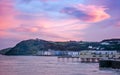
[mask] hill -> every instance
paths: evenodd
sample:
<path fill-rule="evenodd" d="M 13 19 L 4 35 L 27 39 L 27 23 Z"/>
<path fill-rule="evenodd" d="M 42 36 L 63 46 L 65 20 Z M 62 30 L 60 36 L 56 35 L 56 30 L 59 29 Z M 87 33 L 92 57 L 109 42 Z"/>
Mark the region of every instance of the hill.
<path fill-rule="evenodd" d="M 11 48 L 8 48 L 0 50 L 0 54 L 5 55 L 7 51 L 8 52 L 10 49 L 11 51 Z"/>
<path fill-rule="evenodd" d="M 110 40 L 104 40 L 100 42 L 92 42 L 78 41 L 74 41 L 58 42 L 49 41 L 38 39 L 29 39 L 31 40 L 26 40 L 22 41 L 15 46 L 15 47 L 8 49 L 7 49 L 0 51 L 3 53 L 1 54 L 10 55 L 35 55 L 40 51 L 46 51 L 50 49 L 56 51 L 56 50 L 63 51 L 67 51 L 65 50 L 70 51 L 74 51 L 89 50 L 118 50 L 119 52 L 120 48 L 120 42 L 119 42 L 120 40 L 117 39 L 117 41 L 112 39 L 112 41 Z"/>

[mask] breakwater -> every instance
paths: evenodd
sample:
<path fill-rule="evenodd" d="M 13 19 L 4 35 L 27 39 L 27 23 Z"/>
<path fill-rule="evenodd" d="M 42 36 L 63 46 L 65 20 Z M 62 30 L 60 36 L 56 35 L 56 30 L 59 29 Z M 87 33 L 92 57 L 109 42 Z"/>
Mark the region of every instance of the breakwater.
<path fill-rule="evenodd" d="M 99 63 L 99 67 L 102 68 L 109 68 L 116 69 L 120 69 L 120 60 L 116 59 L 118 60 L 100 60 Z"/>

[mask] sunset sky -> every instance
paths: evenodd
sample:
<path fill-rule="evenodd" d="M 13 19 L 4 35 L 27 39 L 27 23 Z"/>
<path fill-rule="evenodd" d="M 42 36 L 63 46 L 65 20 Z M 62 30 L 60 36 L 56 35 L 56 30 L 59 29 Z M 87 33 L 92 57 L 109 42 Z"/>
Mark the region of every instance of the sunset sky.
<path fill-rule="evenodd" d="M 94 41 L 100 41 L 104 39 L 115 38 L 120 38 L 120 0 L 0 0 L 0 49 L 13 46 L 22 40 L 29 39 L 33 39 L 38 38 L 46 40 L 57 41 L 79 40 Z"/>

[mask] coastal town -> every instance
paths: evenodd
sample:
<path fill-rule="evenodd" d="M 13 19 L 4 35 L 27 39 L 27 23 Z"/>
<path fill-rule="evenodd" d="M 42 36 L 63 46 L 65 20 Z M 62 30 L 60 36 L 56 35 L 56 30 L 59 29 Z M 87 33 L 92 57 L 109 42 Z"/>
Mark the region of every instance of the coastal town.
<path fill-rule="evenodd" d="M 0 75 L 120 75 L 120 0 L 0 0 Z"/>
<path fill-rule="evenodd" d="M 39 39 L 29 39 L 31 40 L 26 40 L 22 41 L 15 46 L 16 47 L 1 50 L 0 52 L 2 55 L 17 56 L 21 55 L 24 56 L 25 55 L 40 56 L 38 57 L 42 56 L 53 57 L 57 57 L 58 60 L 67 61 L 71 60 L 74 61 L 74 60 L 81 63 L 99 63 L 99 68 L 109 68 L 120 70 L 120 39 L 111 39 L 103 40 L 100 42 L 85 42 L 81 41 L 79 42 L 75 41 L 61 42 L 55 42 L 47 41 Z"/>

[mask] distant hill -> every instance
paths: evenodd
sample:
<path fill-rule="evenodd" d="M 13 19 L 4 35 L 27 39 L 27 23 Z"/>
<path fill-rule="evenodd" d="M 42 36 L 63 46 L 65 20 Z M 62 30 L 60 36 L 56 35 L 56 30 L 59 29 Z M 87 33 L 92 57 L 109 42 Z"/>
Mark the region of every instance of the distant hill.
<path fill-rule="evenodd" d="M 0 50 L 0 54 L 5 55 L 7 51 L 8 52 L 10 49 L 11 51 L 11 48 L 8 48 Z"/>
<path fill-rule="evenodd" d="M 104 40 L 100 42 L 92 42 L 78 41 L 74 41 L 58 42 L 49 41 L 38 39 L 29 39 L 31 40 L 26 40 L 22 41 L 15 46 L 15 47 L 2 50 L 1 52 L 0 50 L 0 53 L 7 55 L 36 55 L 39 51 L 43 50 L 41 51 L 46 51 L 50 49 L 52 50 L 67 51 L 65 50 L 70 51 L 74 51 L 89 50 L 118 50 L 119 52 L 120 48 L 120 42 L 115 43 L 116 40 L 111 39 L 113 40 L 112 41 L 110 40 Z M 118 39 L 117 41 L 119 41 Z"/>
<path fill-rule="evenodd" d="M 104 39 L 106 40 L 102 40 L 101 42 L 120 42 L 120 39 Z"/>
<path fill-rule="evenodd" d="M 16 47 L 11 48 L 11 50 L 7 52 L 6 51 L 6 55 L 34 55 L 40 50 L 49 50 L 47 49 L 51 47 L 50 46 L 54 45 L 53 44 L 52 42 L 44 41 L 45 40 L 41 40 L 35 39 L 37 40 L 30 39 L 32 40 L 28 40 L 22 41 L 15 46 Z"/>
<path fill-rule="evenodd" d="M 120 51 L 120 39 L 108 39 L 101 41 L 101 46 L 103 49 L 110 50 L 116 50 Z"/>

